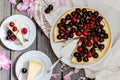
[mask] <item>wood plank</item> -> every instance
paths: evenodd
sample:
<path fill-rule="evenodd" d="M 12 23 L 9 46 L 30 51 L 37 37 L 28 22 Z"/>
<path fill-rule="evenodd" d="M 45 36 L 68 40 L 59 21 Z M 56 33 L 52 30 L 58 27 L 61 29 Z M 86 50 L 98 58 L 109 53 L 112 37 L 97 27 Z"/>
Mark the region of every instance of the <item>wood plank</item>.
<path fill-rule="evenodd" d="M 37 27 L 37 31 L 38 29 L 37 36 L 37 42 L 38 46 L 37 44 L 37 49 L 47 54 L 50 59 L 51 59 L 52 63 L 54 63 L 57 59 L 57 58 L 53 52 L 51 48 L 50 41 L 49 40 L 42 31 L 38 25 Z M 54 69 L 53 73 L 60 73 L 61 75 L 60 66 L 61 68 L 61 63 L 58 63 Z M 54 78 L 51 78 L 51 80 L 56 80 Z M 60 79 L 56 79 L 59 80 L 61 79 L 61 76 L 58 78 Z"/>
<path fill-rule="evenodd" d="M 36 38 L 35 40 L 31 46 L 24 50 L 18 51 L 11 51 L 11 55 L 12 61 L 15 63 L 11 65 L 13 66 L 12 67 L 11 72 L 12 70 L 11 75 L 11 80 L 17 80 L 15 73 L 15 66 L 16 62 L 21 55 L 28 51 L 32 50 L 36 50 Z M 15 8 L 15 6 L 12 6 L 12 14 L 10 15 L 21 14 L 26 16 L 28 15 L 24 12 L 22 13 L 20 12 L 18 13 Z M 37 37 L 37 36 L 36 35 L 36 37 Z"/>
<path fill-rule="evenodd" d="M 10 10 L 11 8 L 9 2 L 8 4 L 8 0 L 0 0 L 0 23 L 1 25 L 2 21 L 10 15 Z M 3 80 L 9 80 L 10 76 L 10 74 L 11 70 L 4 70 L 0 71 L 0 79 Z M 10 57 L 10 50 L 9 50 L 3 45 L 1 41 L 0 42 L 0 51 L 4 51 L 8 54 L 6 54 L 9 59 Z"/>

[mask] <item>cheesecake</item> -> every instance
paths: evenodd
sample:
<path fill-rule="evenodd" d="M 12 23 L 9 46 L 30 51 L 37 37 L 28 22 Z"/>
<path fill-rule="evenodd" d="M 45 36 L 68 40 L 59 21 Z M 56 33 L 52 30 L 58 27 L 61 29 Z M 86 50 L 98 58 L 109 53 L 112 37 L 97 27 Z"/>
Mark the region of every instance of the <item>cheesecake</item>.
<path fill-rule="evenodd" d="M 20 42 L 23 46 L 24 44 L 24 40 L 23 36 L 21 32 L 21 27 L 20 29 L 19 21 L 17 20 L 13 20 L 15 21 L 11 21 L 11 22 L 7 24 L 7 28 L 13 33 Z"/>
<path fill-rule="evenodd" d="M 36 76 L 40 71 L 43 65 L 41 65 L 43 64 L 37 61 L 31 60 L 30 62 L 29 60 L 29 64 L 28 73 L 27 80 L 34 80 L 34 79 Z"/>
<path fill-rule="evenodd" d="M 71 39 L 75 39 L 77 38 L 80 40 L 76 43 L 78 43 L 74 51 L 71 56 L 71 62 L 75 64 L 88 64 L 93 63 L 97 61 L 103 57 L 105 55 L 109 48 L 111 43 L 111 34 L 110 27 L 107 21 L 98 11 L 88 8 L 73 8 L 75 9 L 71 9 L 62 14 L 56 22 L 54 26 L 53 34 L 53 38 L 54 42 L 58 43 L 63 42 L 65 42 Z"/>

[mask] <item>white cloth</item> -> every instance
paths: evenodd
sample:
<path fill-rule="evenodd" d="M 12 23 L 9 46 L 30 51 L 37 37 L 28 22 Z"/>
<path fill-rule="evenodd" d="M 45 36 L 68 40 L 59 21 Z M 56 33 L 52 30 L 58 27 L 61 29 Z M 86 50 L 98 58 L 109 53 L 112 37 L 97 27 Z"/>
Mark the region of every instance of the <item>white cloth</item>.
<path fill-rule="evenodd" d="M 89 7 L 99 11 L 101 13 L 102 13 L 109 23 L 112 33 L 112 37 L 113 41 L 112 39 L 113 44 L 110 53 L 109 51 L 109 56 L 104 61 L 97 65 L 88 69 L 86 69 L 86 72 L 87 76 L 92 77 L 96 77 L 96 80 L 120 80 L 120 52 L 119 47 L 120 49 L 120 38 L 119 40 L 120 32 L 119 28 L 120 26 L 120 8 L 118 7 L 120 7 L 119 3 L 120 5 L 120 0 L 66 0 L 67 4 L 67 5 L 62 7 L 59 5 L 59 1 L 61 0 L 54 0 L 55 2 L 54 7 L 56 8 L 49 14 L 45 14 L 46 19 L 47 19 L 51 26 L 53 26 L 56 20 L 60 15 L 62 13 L 68 9 L 74 7 Z"/>

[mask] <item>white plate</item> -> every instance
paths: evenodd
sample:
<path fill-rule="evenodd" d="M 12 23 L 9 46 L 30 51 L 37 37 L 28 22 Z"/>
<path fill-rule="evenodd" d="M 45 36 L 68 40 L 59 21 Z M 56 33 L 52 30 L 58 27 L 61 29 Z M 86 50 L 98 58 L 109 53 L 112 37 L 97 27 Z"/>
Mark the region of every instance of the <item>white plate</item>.
<path fill-rule="evenodd" d="M 38 51 L 31 50 L 33 51 L 29 51 L 23 54 L 18 60 L 15 67 L 15 72 L 18 79 L 18 75 L 19 77 L 19 79 L 20 80 L 26 80 L 27 74 L 22 74 L 21 72 L 21 76 L 20 76 L 19 76 L 21 71 L 22 68 L 28 68 L 28 62 L 31 60 L 35 60 L 42 63 L 43 65 L 42 69 L 40 71 L 36 76 L 34 80 L 49 80 L 51 78 L 52 74 L 52 69 L 50 73 L 46 73 L 46 70 L 48 70 L 52 64 L 48 56 L 46 55 L 45 54 L 45 53 Z"/>
<path fill-rule="evenodd" d="M 21 15 L 14 15 L 12 16 L 11 16 L 4 20 L 2 24 L 1 25 L 1 33 L 0 31 L 1 35 L 0 33 L 1 37 L 0 35 L 2 43 L 8 48 L 12 50 L 22 50 L 28 48 L 34 41 L 36 37 L 36 28 L 32 20 L 25 16 Z M 21 45 L 19 41 L 17 39 L 16 41 L 6 40 L 7 31 L 8 29 L 6 25 L 10 22 L 14 20 L 18 20 L 20 24 L 20 26 L 21 28 L 26 27 L 28 29 L 28 33 L 22 36 L 26 39 L 28 39 L 28 41 L 26 41 L 24 45 Z"/>
<path fill-rule="evenodd" d="M 62 60 L 60 60 L 71 67 L 80 68 L 89 68 L 94 66 L 100 63 L 101 62 L 107 57 L 109 52 L 111 48 L 112 43 L 112 39 L 111 42 L 111 43 L 109 48 L 106 54 L 100 59 L 94 63 L 90 64 L 81 64 L 83 65 L 79 64 L 75 64 L 71 62 L 71 57 L 69 58 L 62 58 Z M 54 42 L 53 37 L 53 32 L 55 23 L 54 23 L 51 29 L 50 36 L 50 42 L 53 50 L 55 54 L 59 59 L 60 57 L 60 53 L 61 55 L 60 51 L 64 44 L 63 42 L 59 42 L 58 44 L 58 42 Z M 55 22 L 58 20 L 61 15 L 59 16 L 57 17 L 59 18 L 56 18 Z M 111 34 L 112 36 L 112 31 Z M 71 7 L 71 9 L 72 9 L 72 8 Z M 71 52 L 71 54 L 72 54 L 72 53 Z"/>

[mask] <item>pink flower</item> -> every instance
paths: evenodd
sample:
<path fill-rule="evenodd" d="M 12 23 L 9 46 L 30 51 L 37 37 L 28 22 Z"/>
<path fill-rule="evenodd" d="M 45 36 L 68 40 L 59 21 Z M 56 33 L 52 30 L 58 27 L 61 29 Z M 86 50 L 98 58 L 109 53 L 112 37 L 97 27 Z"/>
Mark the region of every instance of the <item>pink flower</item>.
<path fill-rule="evenodd" d="M 33 9 L 30 7 L 31 8 L 27 9 L 27 12 L 31 19 L 33 17 L 34 13 Z"/>
<path fill-rule="evenodd" d="M 30 0 L 30 2 L 35 4 L 36 2 L 36 0 Z"/>
<path fill-rule="evenodd" d="M 71 79 L 70 75 L 65 75 L 64 78 L 64 80 L 71 80 Z"/>
<path fill-rule="evenodd" d="M 59 73 L 58 73 L 56 73 L 52 75 L 56 80 L 60 75 Z"/>
<path fill-rule="evenodd" d="M 6 57 L 5 52 L 0 52 L 0 68 L 7 70 L 10 68 L 11 60 L 10 60 Z"/>
<path fill-rule="evenodd" d="M 64 0 L 59 0 L 59 5 L 61 6 L 65 6 L 66 5 L 66 1 Z"/>
<path fill-rule="evenodd" d="M 29 4 L 30 0 L 23 0 L 23 4 Z"/>
<path fill-rule="evenodd" d="M 33 4 L 37 1 L 35 0 L 23 0 L 23 3 L 26 4 L 30 4 L 31 3 Z"/>
<path fill-rule="evenodd" d="M 26 11 L 29 7 L 29 5 L 21 3 L 20 2 L 17 6 L 17 9 L 20 11 Z"/>
<path fill-rule="evenodd" d="M 14 4 L 16 4 L 16 0 L 9 0 L 9 3 Z"/>

